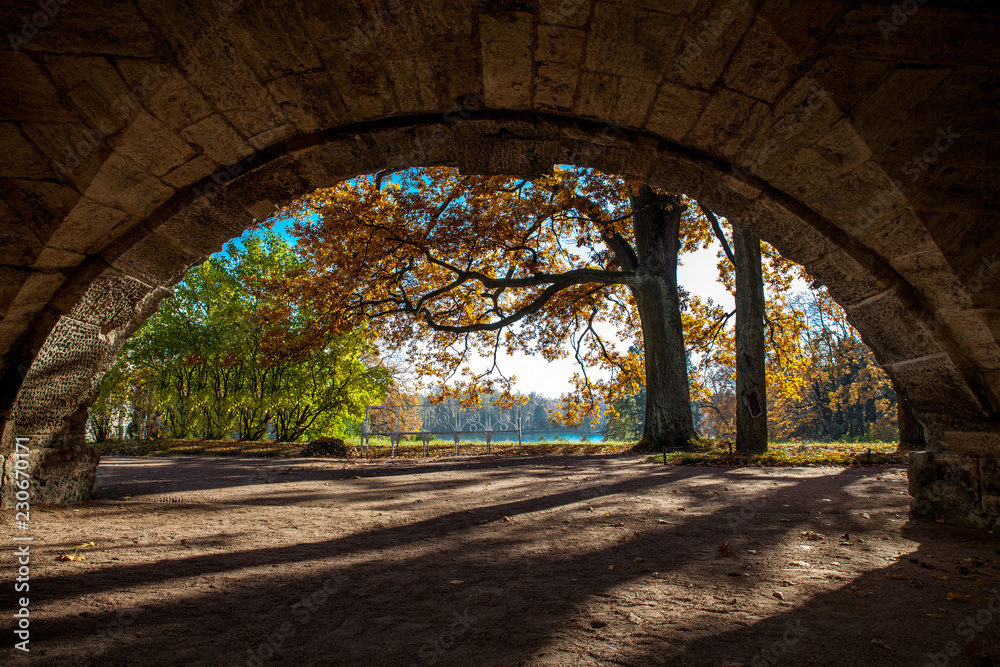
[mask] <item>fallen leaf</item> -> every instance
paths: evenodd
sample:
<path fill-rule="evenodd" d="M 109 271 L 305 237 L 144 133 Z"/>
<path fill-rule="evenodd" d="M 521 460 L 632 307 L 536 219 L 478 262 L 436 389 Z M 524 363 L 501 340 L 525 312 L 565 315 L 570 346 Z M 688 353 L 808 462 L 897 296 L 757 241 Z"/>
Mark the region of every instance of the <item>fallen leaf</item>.
<path fill-rule="evenodd" d="M 939 574 L 933 574 L 932 577 L 939 580 L 950 580 L 950 577 L 945 575 Z"/>
<path fill-rule="evenodd" d="M 870 516 L 870 514 L 863 512 L 858 515 L 862 517 L 863 518 L 868 519 L 872 518 Z"/>
<path fill-rule="evenodd" d="M 614 565 L 610 565 L 606 568 L 610 571 L 615 569 L 615 567 Z"/>
<path fill-rule="evenodd" d="M 718 545 L 718 550 L 722 556 L 727 557 L 731 557 L 734 555 L 730 547 L 727 542 L 723 542 Z"/>
<path fill-rule="evenodd" d="M 784 600 L 784 596 L 782 592 L 777 591 L 773 591 L 771 596 L 779 600 Z"/>
<path fill-rule="evenodd" d="M 958 601 L 968 603 L 978 603 L 981 601 L 977 599 L 965 594 L 953 592 L 949 592 L 947 596 L 948 600 Z"/>
<path fill-rule="evenodd" d="M 811 567 L 810 564 L 804 561 L 792 560 L 789 564 L 793 566 L 805 567 L 806 568 Z"/>
<path fill-rule="evenodd" d="M 73 554 L 62 554 L 56 557 L 56 561 L 81 561 L 85 560 L 85 556 L 81 554 L 75 553 Z"/>
<path fill-rule="evenodd" d="M 904 575 L 896 575 L 889 573 L 885 576 L 889 580 L 908 580 L 908 577 Z"/>
<path fill-rule="evenodd" d="M 464 583 L 462 580 L 452 580 L 448 582 L 448 583 L 452 585 L 458 585 Z"/>
<path fill-rule="evenodd" d="M 889 651 L 894 652 L 893 648 L 884 642 L 883 642 L 874 638 L 870 640 L 872 644 Z"/>
<path fill-rule="evenodd" d="M 500 523 L 504 523 L 512 521 L 511 520 L 509 517 L 505 516 L 500 519 L 499 520 Z"/>
<path fill-rule="evenodd" d="M 809 540 L 821 540 L 826 539 L 824 535 L 811 530 L 808 530 L 800 532 L 800 536 L 804 537 Z"/>
<path fill-rule="evenodd" d="M 90 542 L 86 542 L 75 545 L 74 548 L 76 549 L 92 547 L 96 546 L 95 542 L 91 541 Z"/>
<path fill-rule="evenodd" d="M 659 518 L 658 523 L 663 524 L 669 524 L 670 522 L 666 520 L 662 519 L 660 519 Z"/>

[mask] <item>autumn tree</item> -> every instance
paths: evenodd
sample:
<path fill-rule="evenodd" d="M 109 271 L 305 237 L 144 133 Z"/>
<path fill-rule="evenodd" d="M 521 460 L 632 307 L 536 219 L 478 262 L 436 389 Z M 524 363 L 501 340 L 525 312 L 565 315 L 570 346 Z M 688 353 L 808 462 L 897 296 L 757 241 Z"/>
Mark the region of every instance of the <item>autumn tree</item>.
<path fill-rule="evenodd" d="M 499 351 L 537 353 L 550 360 L 563 356 L 567 339 L 581 369 L 574 379 L 576 392 L 565 396 L 555 417 L 567 423 L 599 419 L 598 407 L 616 396 L 634 394 L 644 385 L 647 393 L 643 439 L 649 446 L 683 448 L 694 438 L 681 313 L 684 294 L 677 283 L 676 268 L 685 228 L 697 218 L 681 196 L 657 191 L 644 184 L 581 169 L 558 169 L 551 175 L 531 179 L 461 175 L 449 168 L 432 168 L 357 179 L 308 195 L 294 206 L 299 251 L 307 266 L 296 275 L 273 286 L 290 297 L 287 308 L 300 307 L 322 314 L 320 329 L 334 331 L 371 321 L 388 347 L 409 347 L 420 375 L 438 379 L 437 396 L 456 396 L 475 404 L 483 392 L 509 394 L 513 378 L 504 375 L 497 362 Z M 473 373 L 468 365 L 475 355 L 492 361 L 485 372 Z M 619 349 L 639 340 L 642 354 Z M 621 344 L 608 339 L 608 331 L 617 332 Z"/>
<path fill-rule="evenodd" d="M 764 328 L 765 310 L 764 282 L 761 264 L 761 242 L 752 232 L 732 226 L 732 248 L 715 215 L 699 202 L 699 208 L 709 221 L 718 240 L 735 273 L 735 296 L 736 412 L 736 450 L 742 453 L 761 453 L 767 450 L 767 422 L 765 350 Z"/>
<path fill-rule="evenodd" d="M 690 298 L 685 320 L 689 350 L 700 359 L 692 380 L 693 392 L 709 426 L 708 432 L 735 438 L 738 450 L 745 453 L 763 452 L 767 447 L 769 415 L 768 406 L 772 396 L 797 398 L 804 387 L 800 371 L 808 363 L 802 353 L 802 335 L 806 326 L 803 313 L 789 303 L 796 280 L 808 277 L 803 270 L 751 233 L 732 226 L 729 232 L 710 210 L 700 206 L 712 230 L 694 241 L 703 249 L 717 244 L 719 280 L 733 296 L 737 308 L 730 310 L 697 296 Z M 735 315 L 735 328 L 728 326 Z"/>

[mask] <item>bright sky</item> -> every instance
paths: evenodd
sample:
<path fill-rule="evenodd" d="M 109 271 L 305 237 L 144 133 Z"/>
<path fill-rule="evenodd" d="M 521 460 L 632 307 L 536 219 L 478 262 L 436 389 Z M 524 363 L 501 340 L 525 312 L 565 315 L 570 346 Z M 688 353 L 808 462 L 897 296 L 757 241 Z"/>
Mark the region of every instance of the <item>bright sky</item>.
<path fill-rule="evenodd" d="M 574 359 L 570 357 L 554 362 L 548 362 L 542 357 L 519 354 L 514 356 L 504 355 L 501 367 L 506 375 L 517 375 L 516 387 L 519 392 L 527 394 L 534 391 L 549 397 L 558 397 L 570 390 L 570 378 L 579 368 Z M 717 260 L 716 253 L 719 248 L 717 244 L 708 249 L 695 252 L 684 256 L 682 265 L 678 267 L 678 283 L 693 295 L 709 298 L 730 310 L 734 307 L 733 298 L 718 280 Z"/>

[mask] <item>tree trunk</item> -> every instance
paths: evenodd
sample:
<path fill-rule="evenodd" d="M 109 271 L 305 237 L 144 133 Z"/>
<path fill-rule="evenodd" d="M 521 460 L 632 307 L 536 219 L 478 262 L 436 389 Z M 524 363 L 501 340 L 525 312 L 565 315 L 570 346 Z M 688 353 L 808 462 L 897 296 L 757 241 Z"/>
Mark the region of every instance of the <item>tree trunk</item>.
<path fill-rule="evenodd" d="M 907 450 L 922 449 L 927 445 L 923 426 L 917 419 L 916 413 L 912 403 L 904 396 L 897 384 L 893 381 L 892 386 L 897 398 L 897 411 L 899 434 L 899 450 Z"/>
<path fill-rule="evenodd" d="M 741 453 L 762 453 L 766 451 L 768 431 L 767 422 L 764 324 L 765 306 L 760 243 L 756 235 L 733 226 L 733 249 L 736 285 L 736 362 L 737 422 L 736 449 Z"/>
<path fill-rule="evenodd" d="M 646 378 L 646 403 L 643 436 L 639 446 L 652 449 L 668 448 L 672 450 L 689 448 L 696 435 L 693 424 L 676 270 L 679 245 L 679 229 L 683 208 L 679 197 L 655 195 L 650 187 L 643 185 L 631 199 L 636 249 L 641 271 L 645 276 L 641 284 L 631 287 L 641 322 Z"/>

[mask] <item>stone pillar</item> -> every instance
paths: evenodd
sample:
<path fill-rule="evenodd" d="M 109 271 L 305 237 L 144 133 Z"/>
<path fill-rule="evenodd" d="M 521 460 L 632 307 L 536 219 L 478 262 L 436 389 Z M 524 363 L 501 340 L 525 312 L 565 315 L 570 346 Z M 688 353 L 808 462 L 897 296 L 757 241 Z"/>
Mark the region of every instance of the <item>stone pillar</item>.
<path fill-rule="evenodd" d="M 135 279 L 117 273 L 98 278 L 71 313 L 60 318 L 27 373 L 0 438 L 0 507 L 14 507 L 15 498 L 16 438 L 27 438 L 31 503 L 37 505 L 79 501 L 90 497 L 95 487 L 99 453 L 85 441 L 88 408 L 98 392 L 101 379 L 111 365 L 122 344 L 154 310 L 169 290 L 150 287 Z"/>
<path fill-rule="evenodd" d="M 908 467 L 909 489 L 911 497 L 911 511 L 914 515 L 972 528 L 1000 530 L 1000 456 L 992 452 L 949 451 L 945 450 L 935 451 L 929 447 L 928 451 L 911 452 Z M 1000 440 L 1000 436 L 993 434 L 962 434 L 965 441 L 971 436 L 980 441 Z"/>

